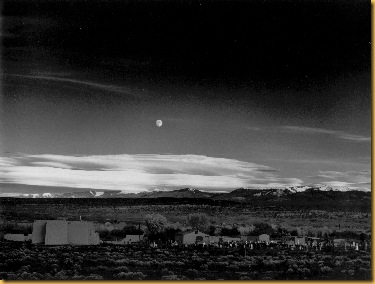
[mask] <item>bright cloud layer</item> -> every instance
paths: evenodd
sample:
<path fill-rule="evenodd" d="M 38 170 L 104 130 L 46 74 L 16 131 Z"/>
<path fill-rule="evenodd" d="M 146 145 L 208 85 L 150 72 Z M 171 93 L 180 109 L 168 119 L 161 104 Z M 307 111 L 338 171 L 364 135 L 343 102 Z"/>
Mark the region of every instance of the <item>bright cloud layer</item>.
<path fill-rule="evenodd" d="M 144 155 L 105 155 L 83 156 L 39 155 L 25 155 L 18 157 L 0 158 L 0 182 L 6 183 L 47 186 L 54 186 L 78 188 L 86 188 L 112 190 L 121 190 L 125 192 L 137 192 L 157 189 L 174 189 L 188 187 L 214 191 L 221 190 L 231 190 L 239 187 L 258 186 L 294 186 L 302 184 L 302 180 L 295 178 L 282 178 L 276 175 L 276 171 L 269 167 L 252 163 L 232 159 L 218 158 L 195 155 L 159 155 L 148 154 Z"/>

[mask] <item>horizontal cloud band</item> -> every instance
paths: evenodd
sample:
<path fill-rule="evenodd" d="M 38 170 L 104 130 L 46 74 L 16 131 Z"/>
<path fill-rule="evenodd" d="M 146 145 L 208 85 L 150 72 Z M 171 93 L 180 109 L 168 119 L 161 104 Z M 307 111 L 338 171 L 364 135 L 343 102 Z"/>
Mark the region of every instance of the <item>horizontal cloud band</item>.
<path fill-rule="evenodd" d="M 209 191 L 231 190 L 238 187 L 259 186 L 291 186 L 302 185 L 302 180 L 295 178 L 281 178 L 276 175 L 276 171 L 269 167 L 233 159 L 218 158 L 195 155 L 177 155 L 139 154 L 137 155 L 106 155 L 84 156 L 40 155 L 23 155 L 18 157 L 0 158 L 0 182 L 31 185 L 48 186 L 57 186 L 77 188 L 87 188 L 109 190 L 121 190 L 125 192 L 136 192 L 160 189 L 175 189 L 185 187 L 192 187 Z"/>
<path fill-rule="evenodd" d="M 297 133 L 312 134 L 321 134 L 332 135 L 335 137 L 346 140 L 354 142 L 370 142 L 372 138 L 364 136 L 346 133 L 342 131 L 331 130 L 319 128 L 306 127 L 294 126 L 284 126 L 281 128 L 285 131 Z"/>

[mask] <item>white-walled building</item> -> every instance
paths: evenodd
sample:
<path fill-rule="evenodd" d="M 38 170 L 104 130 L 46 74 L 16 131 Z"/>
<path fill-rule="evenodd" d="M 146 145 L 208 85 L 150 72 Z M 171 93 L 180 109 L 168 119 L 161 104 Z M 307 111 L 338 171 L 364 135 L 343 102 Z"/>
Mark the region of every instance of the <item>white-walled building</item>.
<path fill-rule="evenodd" d="M 208 235 L 197 230 L 191 230 L 189 231 L 178 233 L 175 235 L 175 240 L 180 244 L 186 245 L 189 244 L 201 243 L 205 242 L 207 245 L 209 241 L 209 235 Z"/>
<path fill-rule="evenodd" d="M 223 237 L 219 236 L 209 236 L 208 241 L 209 239 L 209 243 L 219 243 L 223 242 Z"/>
<path fill-rule="evenodd" d="M 126 237 L 120 240 L 105 241 L 107 242 L 105 243 L 116 244 L 124 245 L 127 244 L 132 244 L 137 243 L 142 241 L 144 237 L 144 234 L 140 235 L 126 235 Z"/>
<path fill-rule="evenodd" d="M 33 244 L 43 243 L 47 245 L 62 245 L 66 244 L 79 245 L 94 245 L 99 244 L 100 241 L 98 233 L 95 232 L 94 226 L 92 222 L 78 221 L 54 220 L 36 220 L 33 225 L 32 242 Z"/>
<path fill-rule="evenodd" d="M 241 240 L 241 238 L 239 237 L 234 237 L 222 236 L 222 241 L 226 243 L 235 242 L 240 242 Z"/>
<path fill-rule="evenodd" d="M 259 241 L 264 242 L 269 242 L 270 240 L 270 236 L 267 234 L 263 234 L 259 235 Z"/>
<path fill-rule="evenodd" d="M 67 221 L 63 220 L 49 220 L 51 221 L 47 221 L 46 225 L 45 244 L 48 245 L 53 245 L 68 244 L 68 225 Z"/>
<path fill-rule="evenodd" d="M 32 243 L 36 244 L 43 243 L 45 242 L 46 228 L 46 226 L 47 220 L 35 220 L 33 224 L 32 239 Z"/>
<path fill-rule="evenodd" d="M 126 235 L 126 236 L 123 240 L 124 243 L 126 244 L 137 243 L 143 240 L 144 235 L 143 234 L 141 235 Z"/>
<path fill-rule="evenodd" d="M 99 243 L 99 237 L 97 233 L 95 231 L 93 223 L 91 222 L 76 221 L 74 222 L 68 222 L 68 239 L 69 243 L 74 244 L 80 245 L 97 244 Z"/>
<path fill-rule="evenodd" d="M 4 240 L 12 241 L 23 242 L 27 240 L 27 236 L 26 236 L 23 234 L 5 234 L 4 236 Z"/>

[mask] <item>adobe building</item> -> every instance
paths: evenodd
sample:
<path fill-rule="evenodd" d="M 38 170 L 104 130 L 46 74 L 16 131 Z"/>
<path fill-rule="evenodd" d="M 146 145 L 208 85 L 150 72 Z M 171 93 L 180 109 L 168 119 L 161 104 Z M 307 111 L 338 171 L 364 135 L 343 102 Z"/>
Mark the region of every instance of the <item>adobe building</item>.
<path fill-rule="evenodd" d="M 299 237 L 295 236 L 295 241 L 294 241 L 296 245 L 305 245 L 306 243 L 306 238 L 304 237 Z"/>
<path fill-rule="evenodd" d="M 72 244 L 81 245 L 99 244 L 99 236 L 95 231 L 94 226 L 92 222 L 76 221 L 70 221 L 72 222 L 68 222 L 68 243 Z"/>
<path fill-rule="evenodd" d="M 226 243 L 236 242 L 240 242 L 241 240 L 241 238 L 239 237 L 234 237 L 222 236 L 222 241 Z"/>
<path fill-rule="evenodd" d="M 263 234 L 259 235 L 259 241 L 264 242 L 269 242 L 270 240 L 270 236 L 267 234 Z"/>
<path fill-rule="evenodd" d="M 144 235 L 143 234 L 141 235 L 126 235 L 126 237 L 122 240 L 124 244 L 128 244 L 141 242 L 143 239 Z"/>
<path fill-rule="evenodd" d="M 49 220 L 51 221 L 47 221 L 46 225 L 45 244 L 48 245 L 53 245 L 68 244 L 68 225 L 67 221 L 63 220 Z"/>
<path fill-rule="evenodd" d="M 142 241 L 144 237 L 143 233 L 142 235 L 126 235 L 124 239 L 118 240 L 106 241 L 106 243 L 115 244 L 124 245 L 129 244 L 133 244 L 138 243 Z"/>
<path fill-rule="evenodd" d="M 54 220 L 36 220 L 33 225 L 32 243 L 37 244 L 43 243 L 46 245 L 69 245 L 67 244 L 76 245 L 96 245 L 100 243 L 99 235 L 95 231 L 94 226 L 92 222 L 78 221 Z"/>
<path fill-rule="evenodd" d="M 254 242 L 266 242 L 264 243 L 270 242 L 270 235 L 266 234 L 262 234 L 258 236 L 250 235 L 241 236 L 241 241 Z"/>
<path fill-rule="evenodd" d="M 223 242 L 223 238 L 220 236 L 209 236 L 209 241 L 210 245 L 212 243 L 217 243 L 215 244 L 221 243 Z"/>
<path fill-rule="evenodd" d="M 282 238 L 282 242 L 286 243 L 288 246 L 301 245 L 305 245 L 306 243 L 306 237 L 290 236 L 286 236 Z"/>
<path fill-rule="evenodd" d="M 175 241 L 182 245 L 186 245 L 205 242 L 207 244 L 209 240 L 209 235 L 208 235 L 197 230 L 191 230 L 193 231 L 188 231 L 179 233 L 175 235 Z"/>
<path fill-rule="evenodd" d="M 4 240 L 11 241 L 23 242 L 27 240 L 27 236 L 26 236 L 23 234 L 5 234 L 4 236 Z"/>
<path fill-rule="evenodd" d="M 44 243 L 45 241 L 46 230 L 46 226 L 47 220 L 35 220 L 33 224 L 32 239 L 32 243 L 35 244 Z"/>
<path fill-rule="evenodd" d="M 259 236 L 249 235 L 244 235 L 246 236 L 241 236 L 241 241 L 254 242 L 258 242 L 259 240 Z"/>

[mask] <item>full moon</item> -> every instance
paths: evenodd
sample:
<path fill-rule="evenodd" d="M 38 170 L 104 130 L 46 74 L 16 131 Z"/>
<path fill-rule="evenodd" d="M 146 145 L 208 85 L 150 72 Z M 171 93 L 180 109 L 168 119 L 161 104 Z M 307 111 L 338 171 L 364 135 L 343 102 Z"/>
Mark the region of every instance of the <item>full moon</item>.
<path fill-rule="evenodd" d="M 162 125 L 162 120 L 157 120 L 156 122 L 156 126 L 159 127 L 163 126 Z"/>

